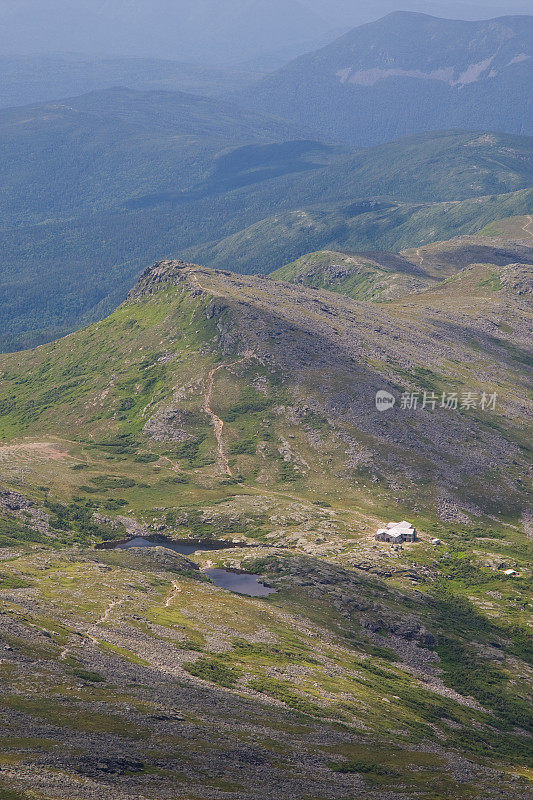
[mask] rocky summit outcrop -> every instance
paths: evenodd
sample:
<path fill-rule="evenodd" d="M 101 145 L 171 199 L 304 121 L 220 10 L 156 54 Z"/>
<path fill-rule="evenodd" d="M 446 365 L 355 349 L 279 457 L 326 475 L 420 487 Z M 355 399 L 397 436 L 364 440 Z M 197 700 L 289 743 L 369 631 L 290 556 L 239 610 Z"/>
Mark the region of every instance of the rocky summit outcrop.
<path fill-rule="evenodd" d="M 55 532 L 50 529 L 50 516 L 44 509 L 38 508 L 34 502 L 20 493 L 15 491 L 8 490 L 0 485 L 0 510 L 16 518 L 29 527 L 38 532 L 47 535 L 54 535 Z"/>
<path fill-rule="evenodd" d="M 166 285 L 178 283 L 185 278 L 180 271 L 188 269 L 194 269 L 196 265 L 179 260 L 163 260 L 152 265 L 146 268 L 140 277 L 137 283 L 128 295 L 128 300 L 135 300 L 147 295 L 151 295 L 158 291 Z"/>

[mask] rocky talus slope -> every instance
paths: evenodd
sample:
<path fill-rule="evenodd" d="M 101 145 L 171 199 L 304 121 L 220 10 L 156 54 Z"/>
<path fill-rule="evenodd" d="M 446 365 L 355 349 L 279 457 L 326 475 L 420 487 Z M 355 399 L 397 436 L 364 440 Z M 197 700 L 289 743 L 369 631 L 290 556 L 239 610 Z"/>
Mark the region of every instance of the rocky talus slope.
<path fill-rule="evenodd" d="M 288 415 L 309 449 L 314 440 L 309 430 L 312 417 L 325 419 L 317 452 L 328 453 L 340 483 L 357 479 L 358 469 L 368 473 L 372 481 L 384 481 L 392 492 L 423 490 L 424 478 L 431 473 L 431 492 L 470 493 L 477 504 L 498 505 L 498 498 L 508 509 L 519 497 L 527 460 L 516 439 L 528 416 L 522 352 L 527 351 L 531 322 L 527 299 L 516 286 L 531 279 L 531 270 L 518 264 L 500 268 L 494 279 L 492 269 L 471 267 L 443 288 L 438 286 L 386 306 L 357 302 L 341 296 L 255 277 L 209 270 L 177 262 L 161 262 L 145 274 L 129 299 L 138 300 L 166 285 L 181 286 L 206 302 L 206 316 L 217 324 L 217 346 L 228 360 L 228 369 L 241 377 L 253 372 L 255 364 L 280 372 L 293 397 L 292 404 L 277 412 Z M 488 415 L 443 409 L 434 400 L 444 392 L 500 394 L 497 425 L 491 425 Z M 310 467 L 305 451 L 298 454 L 298 440 L 289 446 L 292 461 L 313 486 L 318 466 Z M 397 406 L 388 414 L 376 413 L 375 394 L 383 389 L 397 397 Z M 402 394 L 417 394 L 419 408 L 401 408 Z M 499 281 L 502 288 L 494 291 L 491 281 Z M 468 445 L 458 449 L 458 441 Z"/>

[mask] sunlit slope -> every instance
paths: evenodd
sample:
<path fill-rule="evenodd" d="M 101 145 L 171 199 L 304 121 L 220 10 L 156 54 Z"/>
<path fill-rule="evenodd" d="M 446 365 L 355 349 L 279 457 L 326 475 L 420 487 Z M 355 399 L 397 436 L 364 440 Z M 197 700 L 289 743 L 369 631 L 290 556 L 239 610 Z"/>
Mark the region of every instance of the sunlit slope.
<path fill-rule="evenodd" d="M 509 194 L 479 197 L 459 202 L 433 203 L 360 202 L 331 205 L 302 205 L 297 209 L 269 216 L 225 238 L 196 246 L 185 251 L 190 258 L 217 268 L 231 267 L 241 272 L 271 272 L 272 268 L 299 258 L 314 250 L 328 250 L 354 252 L 373 250 L 400 251 L 404 248 L 421 246 L 460 235 L 475 234 L 488 223 L 510 215 L 521 215 L 533 210 L 533 194 L 530 188 Z"/>
<path fill-rule="evenodd" d="M 366 253 L 345 253 L 325 250 L 309 254 L 273 272 L 271 278 L 343 294 L 357 300 L 385 301 L 405 296 L 431 285 L 431 279 L 411 261 L 398 255 L 370 251 Z"/>
<path fill-rule="evenodd" d="M 533 214 L 522 216 L 512 216 L 490 223 L 474 235 L 456 237 L 448 241 L 436 242 L 421 247 L 404 250 L 401 255 L 415 263 L 428 276 L 442 279 L 473 263 L 489 263 L 501 266 L 513 263 L 531 264 L 533 260 Z"/>

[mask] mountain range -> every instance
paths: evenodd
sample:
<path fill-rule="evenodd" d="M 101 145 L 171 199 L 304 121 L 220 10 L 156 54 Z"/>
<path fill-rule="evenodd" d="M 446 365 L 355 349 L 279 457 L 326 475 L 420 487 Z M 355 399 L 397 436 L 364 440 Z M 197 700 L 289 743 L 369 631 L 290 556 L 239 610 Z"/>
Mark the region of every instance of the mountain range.
<path fill-rule="evenodd" d="M 533 131 L 533 111 L 531 102 L 533 21 L 531 16 L 511 16 L 476 22 L 442 19 L 419 13 L 396 12 L 378 21 L 358 27 L 322 49 L 302 56 L 240 94 L 240 101 L 253 107 L 283 115 L 288 119 L 313 128 L 319 135 L 363 146 L 425 131 L 447 129 L 479 129 L 531 135 Z"/>
<path fill-rule="evenodd" d="M 317 0 L 155 0 L 6 0 L 0 7 L 0 45 L 34 44 L 30 56 L 0 59 L 10 74 L 0 90 L 0 104 L 21 88 L 18 104 L 0 112 L 0 800 L 491 800 L 531 800 L 532 639 L 531 368 L 533 273 L 533 146 L 530 97 L 531 16 L 462 23 L 403 12 L 363 27 L 257 83 L 251 63 L 240 69 L 190 65 L 189 59 L 234 62 L 255 52 L 257 65 L 279 62 L 333 36 L 324 27 L 396 7 L 396 0 L 368 4 Z M 38 54 L 41 41 L 65 42 L 98 53 L 113 47 L 113 57 Z M 467 17 L 479 0 L 465 0 L 460 12 Z M 434 8 L 452 8 L 457 0 L 433 0 Z"/>
<path fill-rule="evenodd" d="M 254 72 L 249 69 L 225 68 L 158 59 L 128 58 L 101 58 L 85 56 L 49 54 L 39 55 L 32 54 L 24 56 L 0 56 L 0 108 L 42 103 L 76 96 L 93 91 L 121 87 L 144 91 L 155 90 L 182 91 L 194 94 L 220 97 L 231 94 L 262 77 L 260 72 Z"/>
<path fill-rule="evenodd" d="M 435 16 L 456 19 L 483 19 L 496 17 L 504 14 L 527 14 L 532 10 L 527 0 L 509 0 L 505 4 L 498 0 L 401 0 L 376 0 L 371 4 L 362 2 L 355 4 L 350 0 L 302 0 L 303 4 L 332 24 L 354 27 L 374 20 L 396 11 L 424 12 Z"/>
<path fill-rule="evenodd" d="M 233 80 L 241 87 L 250 74 L 123 58 L 108 62 L 53 58 L 41 85 L 27 90 L 58 92 L 60 86 L 108 82 L 116 75 L 129 83 L 180 83 L 218 96 L 209 97 L 184 92 L 110 87 L 73 97 L 0 111 L 1 251 L 0 347 L 7 350 L 43 342 L 107 314 L 122 298 L 144 265 L 161 257 L 184 259 L 244 273 L 268 273 L 314 250 L 353 251 L 385 249 L 391 251 L 476 232 L 495 219 L 531 213 L 531 138 L 511 131 L 531 131 L 530 70 L 530 17 L 507 17 L 483 23 L 437 19 L 423 14 L 395 13 L 373 24 L 361 26 L 322 50 L 303 57 L 249 88 L 223 98 Z M 371 147 L 354 147 L 354 143 L 372 143 Z M 112 13 L 125 14 L 128 4 Z M 450 130 L 461 125 L 474 131 Z"/>
<path fill-rule="evenodd" d="M 181 261 L 159 262 L 146 269 L 126 301 L 106 319 L 38 349 L 0 356 L 0 523 L 1 663 L 0 713 L 5 739 L 0 791 L 6 798 L 63 797 L 173 797 L 179 784 L 190 797 L 276 800 L 283 796 L 339 800 L 349 797 L 433 800 L 435 790 L 453 800 L 527 800 L 530 735 L 528 601 L 531 583 L 528 541 L 527 439 L 532 414 L 526 388 L 531 327 L 531 264 L 525 264 L 532 220 L 500 220 L 489 229 L 482 263 L 469 263 L 472 241 L 440 242 L 399 256 L 374 253 L 373 268 L 383 281 L 417 281 L 397 295 L 352 299 L 356 266 L 333 255 L 327 290 L 296 281 L 216 271 Z M 417 526 L 417 542 L 394 546 L 374 540 L 375 530 L 402 518 Z M 217 572 L 260 581 L 274 593 L 254 598 L 212 583 Z M 385 391 L 397 401 L 387 412 L 376 408 L 376 393 Z M 351 284 L 339 285 L 339 274 L 347 269 Z M 169 548 L 186 545 L 187 558 Z M 501 264 L 504 250 L 515 261 Z"/>
<path fill-rule="evenodd" d="M 476 19 L 505 14 L 525 14 L 531 10 L 526 0 L 492 0 L 483 3 L 479 0 L 380 0 L 372 4 L 342 0 L 242 0 L 125 0 L 111 2 L 107 0 L 46 0 L 3 0 L 0 10 L 0 49 L 3 54 L 11 56 L 31 56 L 54 53 L 91 56 L 163 59 L 217 65 L 270 63 L 275 68 L 301 54 L 326 44 L 349 29 L 401 9 L 461 19 Z"/>
<path fill-rule="evenodd" d="M 2 266 L 0 270 L 2 346 L 5 350 L 38 343 L 105 314 L 125 296 L 128 287 L 146 263 L 160 256 L 180 256 L 209 265 L 229 267 L 240 272 L 268 272 L 314 249 L 399 249 L 476 231 L 495 219 L 531 212 L 531 138 L 458 132 L 429 134 L 357 152 L 302 137 L 303 131 L 280 119 L 249 111 L 224 101 L 176 93 L 110 89 L 63 101 L 0 111 L 0 174 L 4 187 L 0 209 Z"/>

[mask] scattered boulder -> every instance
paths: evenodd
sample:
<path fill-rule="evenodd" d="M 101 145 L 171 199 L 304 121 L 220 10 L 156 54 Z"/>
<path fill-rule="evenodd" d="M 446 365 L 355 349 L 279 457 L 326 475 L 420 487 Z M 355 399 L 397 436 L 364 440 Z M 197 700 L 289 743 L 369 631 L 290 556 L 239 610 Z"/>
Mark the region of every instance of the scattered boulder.
<path fill-rule="evenodd" d="M 114 776 L 135 773 L 141 773 L 145 770 L 146 766 L 143 762 L 135 758 L 103 757 L 85 757 L 80 759 L 77 765 L 77 771 L 90 777 L 100 777 L 104 775 Z"/>

